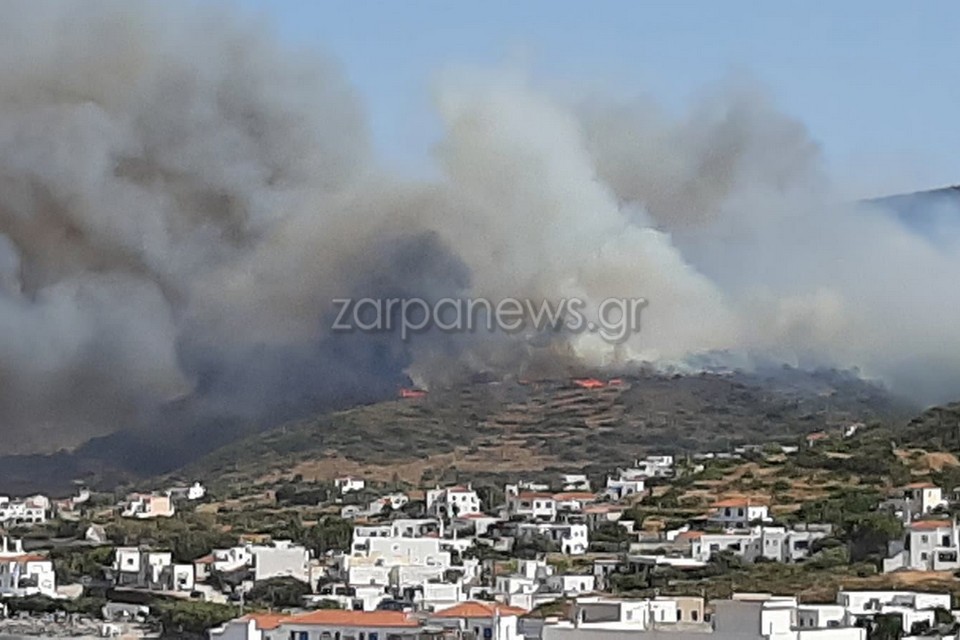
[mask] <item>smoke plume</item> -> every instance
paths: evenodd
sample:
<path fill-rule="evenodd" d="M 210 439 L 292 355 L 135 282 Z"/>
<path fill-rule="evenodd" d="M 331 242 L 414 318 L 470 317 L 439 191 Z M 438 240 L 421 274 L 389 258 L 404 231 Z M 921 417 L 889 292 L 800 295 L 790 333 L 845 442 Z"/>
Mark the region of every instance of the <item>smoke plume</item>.
<path fill-rule="evenodd" d="M 681 365 L 700 355 L 757 354 L 805 366 L 855 366 L 924 401 L 955 396 L 960 377 L 959 291 L 948 280 L 960 267 L 956 244 L 932 243 L 885 212 L 841 201 L 804 126 L 781 114 L 753 87 L 725 87 L 679 116 L 660 110 L 653 101 L 559 100 L 510 75 L 441 82 L 436 104 L 447 131 L 435 157 L 444 179 L 411 183 L 384 173 L 367 145 L 362 106 L 334 65 L 312 54 L 288 51 L 262 26 L 227 12 L 189 4 L 26 0 L 7 3 L 0 33 L 0 403 L 4 453 L 52 450 L 122 429 L 162 428 L 166 406 L 190 406 L 188 421 L 237 416 L 268 422 L 341 403 L 393 394 L 408 373 L 427 383 L 462 372 L 518 371 L 541 359 L 602 365 L 614 359 Z M 331 299 L 349 297 L 464 297 L 584 298 L 593 308 L 608 296 L 649 299 L 642 331 L 617 351 L 595 335 L 555 336 L 541 347 L 523 336 L 426 333 L 407 343 L 390 334 L 331 334 Z"/>

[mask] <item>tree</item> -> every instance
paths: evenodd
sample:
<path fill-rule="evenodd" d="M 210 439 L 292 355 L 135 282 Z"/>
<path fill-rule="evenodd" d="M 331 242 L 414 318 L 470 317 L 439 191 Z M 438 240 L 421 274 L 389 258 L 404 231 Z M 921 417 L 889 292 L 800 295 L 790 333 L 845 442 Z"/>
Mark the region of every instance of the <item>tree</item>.
<path fill-rule="evenodd" d="M 113 548 L 108 546 L 79 549 L 75 547 L 54 548 L 51 552 L 50 556 L 54 563 L 57 582 L 66 583 L 78 582 L 81 578 L 86 577 L 97 579 L 103 578 L 104 568 L 112 564 L 113 554 Z"/>
<path fill-rule="evenodd" d="M 875 615 L 873 621 L 868 630 L 868 640 L 899 640 L 903 637 L 902 620 L 901 615 L 896 613 L 890 613 L 888 614 L 879 614 Z"/>
<path fill-rule="evenodd" d="M 151 607 L 163 628 L 164 634 L 173 637 L 183 637 L 187 635 L 204 636 L 209 629 L 219 626 L 237 616 L 237 611 L 234 606 L 208 602 L 185 600 L 161 601 L 156 603 Z"/>
<path fill-rule="evenodd" d="M 849 565 L 850 561 L 848 549 L 844 546 L 837 546 L 835 547 L 825 548 L 815 553 L 807 562 L 805 566 L 812 569 L 826 569 Z"/>
<path fill-rule="evenodd" d="M 942 607 L 937 607 L 933 609 L 934 617 L 934 623 L 939 626 L 942 625 L 954 625 L 956 621 L 952 613 L 948 610 Z"/>
<path fill-rule="evenodd" d="M 346 551 L 350 548 L 352 541 L 353 527 L 352 523 L 339 517 L 327 516 L 312 526 L 306 527 L 301 527 L 290 536 L 293 540 L 305 546 L 317 557 L 324 555 L 329 551 Z"/>
<path fill-rule="evenodd" d="M 882 557 L 886 554 L 888 545 L 891 541 L 900 539 L 903 534 L 903 524 L 891 514 L 879 512 L 874 512 L 856 518 L 846 524 L 847 537 L 850 547 L 850 557 L 852 561 L 857 562 L 869 559 L 877 556 Z"/>
<path fill-rule="evenodd" d="M 540 533 L 536 533 L 521 538 L 515 543 L 514 554 L 517 558 L 524 559 L 534 559 L 544 554 L 559 551 L 559 547 L 556 542 L 545 535 Z"/>
<path fill-rule="evenodd" d="M 476 487 L 476 492 L 483 508 L 489 511 L 505 503 L 506 499 L 503 489 L 499 487 L 490 485 Z"/>
<path fill-rule="evenodd" d="M 248 601 L 260 604 L 270 608 L 296 607 L 302 605 L 303 597 L 311 593 L 310 585 L 293 577 L 282 576 L 256 582 L 253 587 L 246 595 Z"/>

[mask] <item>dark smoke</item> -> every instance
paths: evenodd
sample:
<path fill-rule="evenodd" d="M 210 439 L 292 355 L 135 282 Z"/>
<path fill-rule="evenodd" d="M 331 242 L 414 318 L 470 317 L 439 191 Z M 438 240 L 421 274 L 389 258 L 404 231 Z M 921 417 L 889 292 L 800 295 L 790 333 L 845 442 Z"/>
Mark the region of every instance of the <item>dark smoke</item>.
<path fill-rule="evenodd" d="M 436 158 L 446 177 L 434 183 L 403 183 L 381 172 L 367 145 L 361 106 L 334 66 L 315 54 L 285 50 L 265 28 L 228 11 L 191 3 L 133 3 L 116 0 L 7 2 L 0 33 L 0 415 L 7 455 L 85 445 L 85 451 L 140 451 L 125 463 L 139 469 L 208 449 L 241 433 L 317 410 L 387 397 L 412 378 L 425 384 L 466 374 L 628 361 L 690 367 L 700 353 L 750 354 L 805 366 L 860 365 L 865 373 L 930 401 L 957 391 L 959 339 L 953 326 L 960 304 L 952 279 L 959 265 L 955 242 L 934 245 L 893 218 L 864 207 L 841 203 L 803 126 L 778 112 L 753 88 L 726 88 L 678 118 L 648 102 L 563 105 L 509 75 L 461 74 L 438 89 L 438 108 L 448 130 Z M 543 341 L 497 335 L 424 335 L 406 344 L 395 334 L 330 333 L 332 298 L 353 297 L 581 297 L 594 306 L 607 297 L 644 297 L 651 301 L 642 333 L 616 352 L 595 335 Z"/>

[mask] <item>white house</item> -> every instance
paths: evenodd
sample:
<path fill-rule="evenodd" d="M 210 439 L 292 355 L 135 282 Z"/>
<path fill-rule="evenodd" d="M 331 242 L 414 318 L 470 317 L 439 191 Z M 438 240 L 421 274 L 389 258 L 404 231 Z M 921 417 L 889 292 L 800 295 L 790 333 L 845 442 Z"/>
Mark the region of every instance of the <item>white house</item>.
<path fill-rule="evenodd" d="M 375 585 L 401 587 L 417 586 L 432 580 L 441 580 L 445 572 L 452 567 L 451 553 L 443 548 L 444 540 L 435 534 L 428 537 L 413 537 L 399 534 L 389 525 L 385 527 L 356 527 L 350 553 L 339 557 L 338 573 L 345 578 L 349 585 Z M 471 577 L 478 569 L 479 563 L 475 560 L 465 561 L 460 569 Z"/>
<path fill-rule="evenodd" d="M 181 591 L 194 591 L 196 580 L 194 563 L 181 564 L 173 563 L 171 552 L 146 550 L 135 547 L 117 547 L 114 552 L 113 573 L 115 583 L 121 586 L 131 586 L 149 589 Z"/>
<path fill-rule="evenodd" d="M 678 533 L 675 540 L 678 545 L 689 544 L 689 554 L 691 558 L 705 562 L 715 553 L 726 551 L 734 554 L 748 562 L 753 562 L 759 558 L 779 562 L 795 562 L 810 556 L 812 541 L 827 537 L 833 528 L 828 525 L 801 524 L 794 528 L 767 526 L 756 526 L 743 530 L 731 530 L 721 533 L 712 533 L 697 531 L 686 531 Z"/>
<path fill-rule="evenodd" d="M 391 597 L 382 585 L 350 585 L 342 583 L 326 583 L 319 587 L 316 594 L 308 597 L 308 603 L 316 604 L 324 600 L 336 602 L 342 610 L 374 611 L 382 601 Z"/>
<path fill-rule="evenodd" d="M 712 523 L 728 527 L 747 527 L 750 523 L 770 521 L 768 506 L 755 499 L 745 498 L 731 498 L 716 502 L 708 516 L 708 520 Z"/>
<path fill-rule="evenodd" d="M 463 637 L 464 632 L 477 640 L 523 640 L 523 636 L 519 632 L 519 617 L 526 614 L 527 610 L 502 604 L 491 602 L 467 601 L 428 615 L 428 624 L 455 633 L 457 637 Z"/>
<path fill-rule="evenodd" d="M 470 485 L 441 488 L 439 487 L 426 492 L 426 506 L 428 513 L 442 518 L 474 514 L 478 514 L 482 512 L 480 500 L 477 494 Z"/>
<path fill-rule="evenodd" d="M 310 571 L 310 554 L 306 548 L 287 540 L 276 540 L 270 545 L 250 545 L 249 550 L 254 581 L 258 581 L 276 577 L 291 577 L 304 582 L 311 582 Z"/>
<path fill-rule="evenodd" d="M 951 612 L 951 595 L 947 593 L 924 593 L 908 591 L 849 591 L 840 589 L 837 594 L 836 602 L 846 610 L 845 624 L 854 624 L 859 620 L 870 619 L 879 614 L 898 614 L 901 618 L 903 631 L 909 633 L 913 625 L 918 622 L 933 622 L 935 614 L 934 609 L 941 609 Z"/>
<path fill-rule="evenodd" d="M 612 500 L 620 500 L 632 495 L 642 495 L 645 491 L 645 482 L 643 477 L 638 475 L 637 477 L 617 478 L 607 477 L 606 486 L 604 493 Z"/>
<path fill-rule="evenodd" d="M 955 571 L 960 568 L 960 529 L 954 520 L 932 519 L 915 521 L 908 525 L 906 532 L 906 546 L 883 561 L 883 572 L 889 572 L 905 569 L 917 571 Z"/>
<path fill-rule="evenodd" d="M 126 500 L 121 506 L 121 516 L 129 518 L 146 519 L 161 517 L 172 517 L 175 511 L 175 507 L 169 495 L 149 494 L 134 493 L 127 496 Z"/>
<path fill-rule="evenodd" d="M 549 622 L 544 625 L 540 637 L 544 640 L 631 640 L 644 637 L 688 640 L 865 640 L 867 630 L 847 625 L 816 628 L 801 628 L 796 625 L 799 607 L 795 598 L 770 596 L 766 594 L 736 594 L 732 599 L 712 601 L 713 615 L 710 623 L 704 622 L 703 601 L 697 598 L 667 597 L 630 601 L 602 598 L 577 599 L 573 622 Z"/>
<path fill-rule="evenodd" d="M 590 491 L 591 488 L 589 478 L 584 474 L 563 474 L 561 477 L 561 483 L 562 491 L 568 492 L 571 491 Z"/>
<path fill-rule="evenodd" d="M 23 597 L 33 595 L 43 595 L 49 597 L 57 597 L 55 571 L 51 560 L 42 555 L 24 553 L 21 539 L 10 539 L 4 535 L 0 544 L 0 597 Z"/>
<path fill-rule="evenodd" d="M 518 527 L 518 537 L 522 538 L 536 534 L 543 535 L 557 543 L 561 553 L 569 555 L 580 555 L 587 552 L 589 545 L 588 527 L 584 524 L 558 523 L 520 523 Z"/>
<path fill-rule="evenodd" d="M 918 482 L 909 484 L 896 490 L 895 495 L 884 502 L 882 506 L 892 509 L 905 523 L 924 516 L 936 509 L 946 507 L 949 502 L 944 498 L 942 489 L 934 484 L 927 482 Z"/>
<path fill-rule="evenodd" d="M 351 638 L 357 640 L 386 640 L 390 638 L 416 638 L 422 627 L 421 623 L 404 612 L 386 611 L 317 610 L 298 614 L 261 613 L 248 615 L 228 622 L 222 626 L 209 631 L 209 640 L 330 640 Z"/>
<path fill-rule="evenodd" d="M 0 524 L 9 525 L 26 525 L 41 524 L 46 521 L 46 515 L 50 505 L 49 500 L 43 496 L 36 496 L 21 500 L 12 500 L 6 496 L 0 496 Z"/>
<path fill-rule="evenodd" d="M 366 487 L 365 479 L 348 476 L 344 476 L 335 479 L 334 482 L 335 486 L 339 491 L 341 495 L 362 490 Z"/>
<path fill-rule="evenodd" d="M 247 544 L 225 549 L 213 549 L 212 570 L 219 572 L 231 572 L 246 568 L 250 570 L 252 579 L 256 581 L 277 577 L 292 577 L 305 582 L 311 582 L 310 567 L 310 555 L 306 548 L 287 540 L 276 540 L 269 544 Z"/>
<path fill-rule="evenodd" d="M 567 512 L 582 513 L 585 507 L 590 504 L 595 503 L 598 499 L 597 495 L 590 492 L 576 491 L 568 491 L 554 494 L 554 498 L 555 506 L 558 513 Z"/>
<path fill-rule="evenodd" d="M 659 456 L 648 456 L 640 460 L 636 461 L 635 468 L 644 476 L 650 478 L 669 477 L 674 474 L 674 457 L 671 455 L 661 455 Z"/>
<path fill-rule="evenodd" d="M 546 492 L 538 492 L 522 491 L 517 493 L 508 493 L 506 497 L 508 517 L 521 517 L 529 519 L 551 521 L 555 520 L 557 515 L 557 505 L 553 494 Z"/>
<path fill-rule="evenodd" d="M 252 557 L 249 546 L 237 546 L 232 548 L 220 549 L 215 549 L 212 551 L 213 559 L 213 570 L 221 573 L 234 571 L 250 565 L 252 561 Z"/>

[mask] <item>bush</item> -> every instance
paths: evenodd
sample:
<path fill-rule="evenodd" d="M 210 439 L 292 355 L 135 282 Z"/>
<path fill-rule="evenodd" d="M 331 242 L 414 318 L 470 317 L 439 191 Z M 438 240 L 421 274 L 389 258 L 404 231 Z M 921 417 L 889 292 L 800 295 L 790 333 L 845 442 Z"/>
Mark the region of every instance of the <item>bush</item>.
<path fill-rule="evenodd" d="M 772 490 L 777 493 L 783 493 L 789 491 L 791 488 L 791 482 L 781 479 L 776 481 L 772 486 Z"/>
<path fill-rule="evenodd" d="M 847 548 L 842 546 L 835 546 L 830 548 L 826 548 L 814 554 L 805 564 L 806 567 L 817 570 L 824 569 L 828 569 L 848 565 L 850 560 Z"/>

